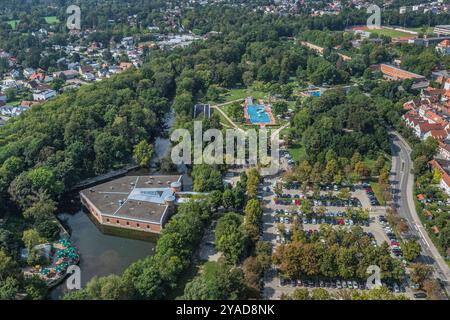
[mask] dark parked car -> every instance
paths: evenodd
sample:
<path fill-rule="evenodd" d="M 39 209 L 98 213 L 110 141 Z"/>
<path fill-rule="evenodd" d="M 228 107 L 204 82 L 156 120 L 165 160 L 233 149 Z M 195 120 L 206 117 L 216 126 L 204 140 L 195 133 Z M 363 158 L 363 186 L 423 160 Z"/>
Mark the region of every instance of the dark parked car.
<path fill-rule="evenodd" d="M 419 292 L 414 294 L 414 298 L 421 299 L 425 299 L 427 297 L 426 293 L 422 292 Z"/>

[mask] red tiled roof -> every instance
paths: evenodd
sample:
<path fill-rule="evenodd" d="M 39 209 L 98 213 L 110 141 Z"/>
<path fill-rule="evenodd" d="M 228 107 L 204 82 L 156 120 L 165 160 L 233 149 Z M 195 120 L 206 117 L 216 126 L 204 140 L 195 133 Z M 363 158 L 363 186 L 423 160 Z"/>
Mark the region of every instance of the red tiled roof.
<path fill-rule="evenodd" d="M 446 130 L 442 129 L 440 130 L 431 130 L 430 133 L 432 137 L 439 140 L 443 140 L 447 138 L 448 134 Z"/>
<path fill-rule="evenodd" d="M 32 101 L 27 101 L 23 100 L 25 101 L 21 101 L 20 106 L 25 107 L 30 107 L 34 104 L 36 103 Z"/>
<path fill-rule="evenodd" d="M 424 122 L 420 122 L 418 123 L 420 132 L 422 133 L 426 133 L 433 130 L 443 130 L 442 126 L 438 124 L 429 123 L 428 121 Z"/>
<path fill-rule="evenodd" d="M 450 40 L 444 40 L 438 44 L 438 46 L 443 47 L 450 47 Z"/>
<path fill-rule="evenodd" d="M 425 77 L 396 67 L 385 64 L 381 64 L 380 67 L 381 72 L 386 75 L 399 79 L 422 79 Z"/>
<path fill-rule="evenodd" d="M 450 98 L 450 90 L 448 90 L 445 92 L 445 96 L 449 98 Z"/>
<path fill-rule="evenodd" d="M 440 231 L 438 227 L 436 226 L 432 226 L 431 228 L 433 232 L 437 235 L 441 232 Z"/>
<path fill-rule="evenodd" d="M 413 100 L 412 101 L 406 102 L 403 106 L 404 109 L 407 110 L 412 110 L 410 111 L 414 110 L 415 106 L 415 104 Z"/>
<path fill-rule="evenodd" d="M 430 217 L 434 216 L 433 215 L 429 210 L 424 210 L 424 212 L 423 212 L 425 216 Z"/>
<path fill-rule="evenodd" d="M 34 80 L 38 79 L 42 80 L 45 79 L 45 74 L 41 73 L 35 73 L 30 76 L 30 80 Z"/>

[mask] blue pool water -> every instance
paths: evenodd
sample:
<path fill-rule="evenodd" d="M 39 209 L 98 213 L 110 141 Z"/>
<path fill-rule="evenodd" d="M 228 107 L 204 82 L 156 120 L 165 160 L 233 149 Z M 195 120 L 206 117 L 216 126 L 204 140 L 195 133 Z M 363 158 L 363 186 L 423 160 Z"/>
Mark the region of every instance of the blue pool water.
<path fill-rule="evenodd" d="M 305 92 L 308 94 L 315 97 L 319 97 L 321 96 L 321 92 L 319 91 L 307 91 L 309 92 Z"/>
<path fill-rule="evenodd" d="M 247 107 L 247 111 L 249 115 L 252 124 L 257 123 L 269 123 L 271 122 L 270 118 L 263 105 L 248 105 Z"/>

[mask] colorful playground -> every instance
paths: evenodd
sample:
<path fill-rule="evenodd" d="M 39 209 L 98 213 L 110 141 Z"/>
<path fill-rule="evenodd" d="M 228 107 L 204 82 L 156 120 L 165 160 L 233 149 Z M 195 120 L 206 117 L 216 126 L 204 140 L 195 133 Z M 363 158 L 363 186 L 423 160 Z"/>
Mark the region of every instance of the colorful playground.
<path fill-rule="evenodd" d="M 49 265 L 45 266 L 37 265 L 28 269 L 25 273 L 30 276 L 38 276 L 46 282 L 49 287 L 55 285 L 66 276 L 66 272 L 69 266 L 78 264 L 80 259 L 79 253 L 78 252 L 67 239 L 60 239 L 59 242 L 42 245 L 49 249 L 45 251 L 49 252 L 48 253 Z"/>
<path fill-rule="evenodd" d="M 247 124 L 259 125 L 262 126 L 271 125 L 275 125 L 276 123 L 275 117 L 273 116 L 270 104 L 266 103 L 261 99 L 259 99 L 258 104 L 255 104 L 252 97 L 248 97 L 245 99 L 244 110 L 244 116 Z"/>

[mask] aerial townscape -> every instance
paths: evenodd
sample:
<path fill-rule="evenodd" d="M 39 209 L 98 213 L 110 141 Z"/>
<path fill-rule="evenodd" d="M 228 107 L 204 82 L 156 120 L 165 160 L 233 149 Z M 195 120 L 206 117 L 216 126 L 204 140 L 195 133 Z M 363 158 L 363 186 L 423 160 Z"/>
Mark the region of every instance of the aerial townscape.
<path fill-rule="evenodd" d="M 253 302 L 285 300 L 292 304 L 299 300 L 449 300 L 450 290 L 450 0 L 118 0 L 44 0 L 22 1 L 0 0 L 0 300 L 249 300 Z"/>

